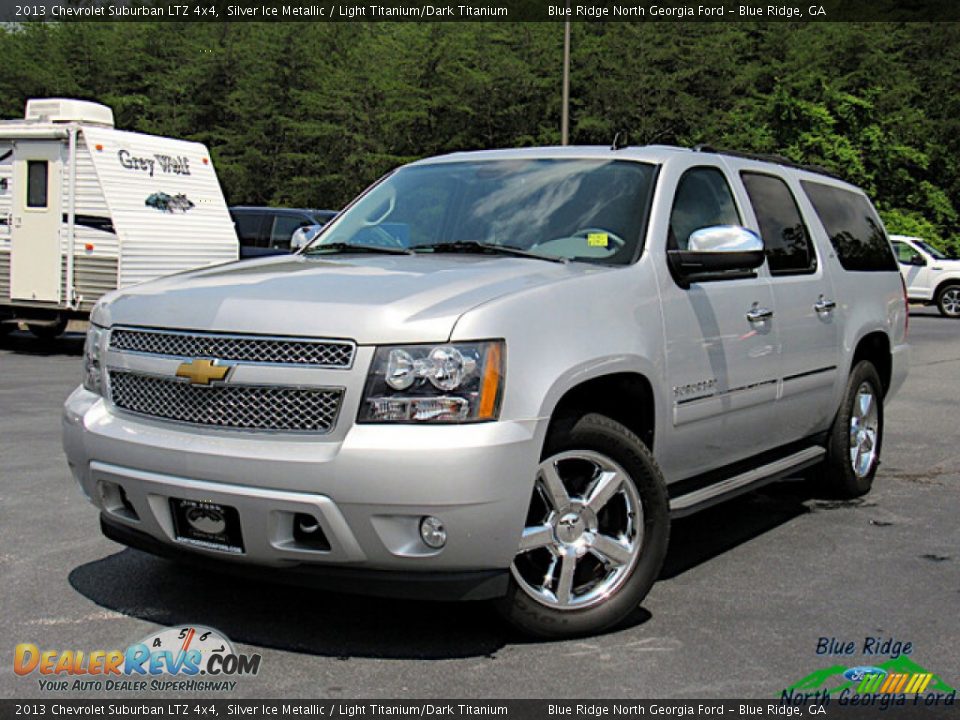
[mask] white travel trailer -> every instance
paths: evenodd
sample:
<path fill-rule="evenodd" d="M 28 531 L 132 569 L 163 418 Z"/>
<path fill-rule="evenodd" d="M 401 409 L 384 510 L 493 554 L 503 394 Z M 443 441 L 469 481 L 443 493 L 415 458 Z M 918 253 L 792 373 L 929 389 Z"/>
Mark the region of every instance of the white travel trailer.
<path fill-rule="evenodd" d="M 25 119 L 0 121 L 0 331 L 12 329 L 14 320 L 24 321 L 36 335 L 55 336 L 61 332 L 69 318 L 86 316 L 98 298 L 108 291 L 184 270 L 238 259 L 238 240 L 207 148 L 200 143 L 115 130 L 112 109 L 96 103 L 67 99 L 32 99 L 27 101 Z"/>

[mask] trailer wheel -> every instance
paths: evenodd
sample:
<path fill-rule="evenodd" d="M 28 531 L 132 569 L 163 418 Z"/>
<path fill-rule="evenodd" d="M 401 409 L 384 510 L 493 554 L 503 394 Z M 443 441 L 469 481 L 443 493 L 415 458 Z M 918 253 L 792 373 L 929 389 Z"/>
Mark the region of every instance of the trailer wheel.
<path fill-rule="evenodd" d="M 63 334 L 69 321 L 65 318 L 60 318 L 55 323 L 49 324 L 35 324 L 27 323 L 28 330 L 36 337 L 43 340 L 51 340 L 56 338 Z"/>

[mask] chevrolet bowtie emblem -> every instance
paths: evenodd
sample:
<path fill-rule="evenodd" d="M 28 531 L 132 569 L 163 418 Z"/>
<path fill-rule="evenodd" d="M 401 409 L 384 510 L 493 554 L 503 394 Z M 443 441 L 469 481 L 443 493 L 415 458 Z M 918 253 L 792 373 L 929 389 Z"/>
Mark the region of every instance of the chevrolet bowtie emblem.
<path fill-rule="evenodd" d="M 227 365 L 216 365 L 214 360 L 206 359 L 195 359 L 188 362 L 183 363 L 177 368 L 176 376 L 188 379 L 192 385 L 207 385 L 215 381 L 223 381 L 234 367 Z"/>

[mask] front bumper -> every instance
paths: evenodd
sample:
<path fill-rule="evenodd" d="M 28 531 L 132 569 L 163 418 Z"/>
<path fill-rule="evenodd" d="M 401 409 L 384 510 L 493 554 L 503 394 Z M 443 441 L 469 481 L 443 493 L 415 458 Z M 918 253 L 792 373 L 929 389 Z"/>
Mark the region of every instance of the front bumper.
<path fill-rule="evenodd" d="M 221 563 L 217 560 L 156 539 L 150 535 L 130 526 L 122 524 L 101 514 L 101 530 L 106 537 L 117 542 L 146 552 L 201 568 L 257 581 L 280 582 L 338 592 L 406 599 L 465 601 L 493 599 L 505 595 L 508 586 L 509 570 L 491 570 L 424 572 L 406 572 L 398 570 L 381 570 L 314 564 L 303 564 L 290 567 L 278 573 L 274 568 L 242 563 Z"/>
<path fill-rule="evenodd" d="M 530 497 L 547 421 L 541 420 L 446 426 L 353 425 L 340 440 L 278 434 L 247 433 L 178 426 L 112 412 L 101 398 L 79 387 L 66 401 L 63 419 L 63 444 L 72 472 L 86 495 L 100 510 L 108 537 L 154 552 L 161 548 L 234 566 L 253 566 L 293 571 L 328 568 L 432 574 L 502 571 L 508 568 L 516 551 Z M 177 541 L 169 498 L 211 502 L 237 509 L 245 548 L 241 555 L 190 545 Z M 329 541 L 329 551 L 302 546 L 293 538 L 292 523 L 297 512 L 315 516 Z M 449 535 L 444 549 L 431 549 L 419 539 L 419 520 L 427 514 L 441 518 Z M 502 592 L 502 583 L 493 583 L 483 593 Z M 126 504 L 119 503 L 117 488 L 123 488 Z"/>

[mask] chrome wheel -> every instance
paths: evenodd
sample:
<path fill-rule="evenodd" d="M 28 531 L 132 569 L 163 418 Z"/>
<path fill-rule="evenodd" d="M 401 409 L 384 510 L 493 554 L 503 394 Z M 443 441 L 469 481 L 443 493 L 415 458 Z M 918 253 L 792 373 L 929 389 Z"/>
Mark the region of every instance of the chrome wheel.
<path fill-rule="evenodd" d="M 951 287 L 943 291 L 940 303 L 943 310 L 947 315 L 954 316 L 960 315 L 960 287 Z"/>
<path fill-rule="evenodd" d="M 557 454 L 542 462 L 538 469 L 534 493 L 518 552 L 510 570 L 522 590 L 539 603 L 558 610 L 579 610 L 597 605 L 615 593 L 629 576 L 641 552 L 643 537 L 643 508 L 635 485 L 623 468 L 606 456 L 593 451 L 577 450 Z"/>
<path fill-rule="evenodd" d="M 850 420 L 850 432 L 849 437 L 851 466 L 856 476 L 860 478 L 866 477 L 872 470 L 877 457 L 879 433 L 879 415 L 878 404 L 873 385 L 864 381 L 859 387 L 855 397 Z"/>

